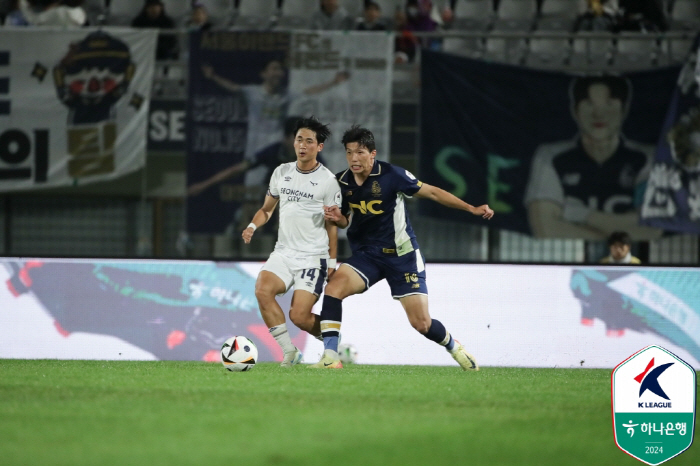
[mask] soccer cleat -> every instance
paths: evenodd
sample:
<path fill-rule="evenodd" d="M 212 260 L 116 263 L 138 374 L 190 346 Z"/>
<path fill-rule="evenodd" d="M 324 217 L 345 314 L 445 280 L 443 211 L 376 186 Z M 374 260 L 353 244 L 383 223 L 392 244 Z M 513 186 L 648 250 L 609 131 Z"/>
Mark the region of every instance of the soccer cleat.
<path fill-rule="evenodd" d="M 463 346 L 459 342 L 455 340 L 455 348 L 451 354 L 454 359 L 458 362 L 462 369 L 466 371 L 471 370 L 478 371 L 479 367 L 474 356 L 467 352 Z"/>
<path fill-rule="evenodd" d="M 312 368 L 338 369 L 344 368 L 340 359 L 338 353 L 332 350 L 326 349 L 324 352 L 323 356 L 319 362 L 310 366 Z"/>
<path fill-rule="evenodd" d="M 301 351 L 296 348 L 293 352 L 285 353 L 282 361 L 280 365 L 282 367 L 290 367 L 300 363 L 303 357 L 303 355 Z"/>

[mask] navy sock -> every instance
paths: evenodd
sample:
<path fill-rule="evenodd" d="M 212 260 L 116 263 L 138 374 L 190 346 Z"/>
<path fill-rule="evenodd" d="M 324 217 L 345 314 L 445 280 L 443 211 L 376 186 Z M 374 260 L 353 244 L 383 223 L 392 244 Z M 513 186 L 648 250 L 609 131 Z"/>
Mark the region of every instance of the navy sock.
<path fill-rule="evenodd" d="M 430 328 L 429 328 L 427 333 L 423 335 L 429 339 L 445 347 L 450 352 L 454 347 L 454 340 L 441 322 L 435 319 L 432 319 Z"/>
<path fill-rule="evenodd" d="M 338 348 L 338 340 L 342 319 L 342 300 L 326 295 L 324 295 L 323 303 L 320 318 L 321 331 L 324 343 L 324 348 L 332 350 L 337 352 Z"/>

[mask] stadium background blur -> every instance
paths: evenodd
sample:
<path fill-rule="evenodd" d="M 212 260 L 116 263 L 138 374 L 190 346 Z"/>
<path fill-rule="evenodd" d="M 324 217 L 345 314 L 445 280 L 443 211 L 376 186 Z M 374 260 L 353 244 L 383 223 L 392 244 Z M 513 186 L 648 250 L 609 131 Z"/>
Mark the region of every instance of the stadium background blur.
<path fill-rule="evenodd" d="M 242 248 L 236 234 L 232 237 L 185 233 L 185 151 L 149 150 L 146 167 L 118 180 L 79 187 L 0 194 L 0 254 L 10 256 L 201 258 L 244 260 L 263 260 L 274 246 L 275 231 L 266 231 L 252 247 Z M 659 0 L 667 20 L 666 32 L 571 32 L 577 16 L 586 11 L 586 0 L 435 0 L 432 15 L 439 27 L 434 31 L 413 33 L 433 48 L 478 59 L 522 65 L 533 68 L 571 72 L 620 72 L 678 64 L 684 60 L 700 23 L 700 2 L 692 0 Z M 536 239 L 519 233 L 437 219 L 423 220 L 414 202 L 408 204 L 426 258 L 433 262 L 594 263 L 607 252 L 605 243 L 571 239 Z M 318 2 L 305 0 L 201 0 L 215 29 L 244 30 L 295 29 L 304 28 Z M 420 175 L 417 155 L 420 52 L 412 62 L 399 60 L 394 64 L 390 160 Z M 188 0 L 163 0 L 166 13 L 176 21 L 180 53 L 177 60 L 158 60 L 152 99 L 184 106 L 187 90 L 187 26 L 192 6 Z M 634 243 L 633 252 L 647 264 L 699 264 L 700 256 L 698 235 L 670 235 L 654 241 Z M 107 27 L 128 25 L 144 6 L 142 0 L 85 0 L 82 4 L 90 24 Z M 384 22 L 392 30 L 396 10 L 404 7 L 403 0 L 379 0 Z M 341 0 L 341 5 L 359 22 L 362 14 L 363 0 Z M 340 241 L 340 258 L 350 252 L 344 239 Z M 183 128 L 171 127 L 172 131 L 184 137 Z"/>

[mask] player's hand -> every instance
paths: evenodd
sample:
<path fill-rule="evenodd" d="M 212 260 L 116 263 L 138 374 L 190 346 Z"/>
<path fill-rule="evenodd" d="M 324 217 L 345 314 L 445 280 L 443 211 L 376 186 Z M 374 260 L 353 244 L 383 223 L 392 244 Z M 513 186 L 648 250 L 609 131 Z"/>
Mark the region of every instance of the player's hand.
<path fill-rule="evenodd" d="M 478 207 L 477 206 L 473 213 L 480 216 L 485 219 L 490 219 L 494 216 L 494 211 L 486 204 L 483 205 Z"/>
<path fill-rule="evenodd" d="M 244 241 L 245 244 L 249 244 L 251 240 L 254 233 L 254 229 L 250 227 L 247 228 L 242 231 L 242 237 Z"/>
<path fill-rule="evenodd" d="M 337 205 L 330 206 L 324 206 L 324 219 L 336 223 L 344 217 L 340 211 Z"/>

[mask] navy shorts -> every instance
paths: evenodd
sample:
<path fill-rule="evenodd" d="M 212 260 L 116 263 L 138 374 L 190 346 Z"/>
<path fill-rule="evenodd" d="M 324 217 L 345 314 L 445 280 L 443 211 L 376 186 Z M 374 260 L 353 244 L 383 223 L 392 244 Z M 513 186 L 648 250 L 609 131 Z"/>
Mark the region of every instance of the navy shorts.
<path fill-rule="evenodd" d="M 386 252 L 386 249 L 365 247 L 354 251 L 349 259 L 342 264 L 349 266 L 358 273 L 365 283 L 367 290 L 382 279 L 386 279 L 391 289 L 392 297 L 396 299 L 415 294 L 428 294 L 426 279 L 425 263 L 418 249 L 398 257 L 395 252 Z"/>

